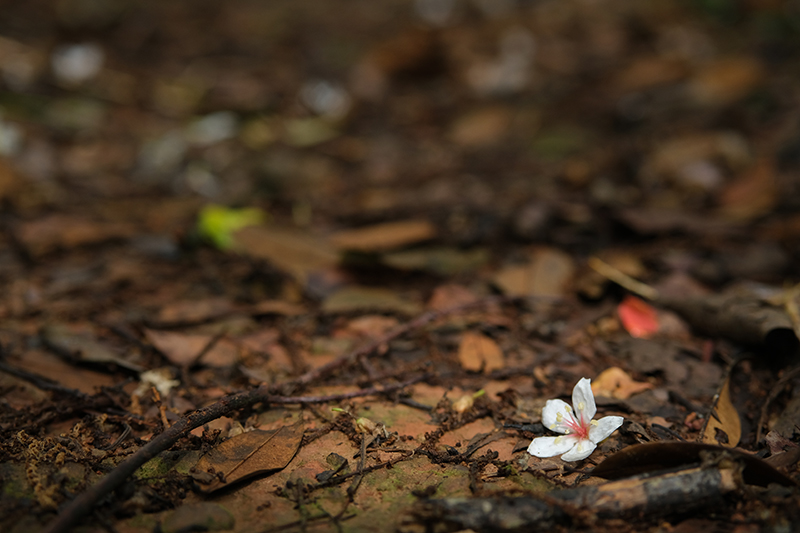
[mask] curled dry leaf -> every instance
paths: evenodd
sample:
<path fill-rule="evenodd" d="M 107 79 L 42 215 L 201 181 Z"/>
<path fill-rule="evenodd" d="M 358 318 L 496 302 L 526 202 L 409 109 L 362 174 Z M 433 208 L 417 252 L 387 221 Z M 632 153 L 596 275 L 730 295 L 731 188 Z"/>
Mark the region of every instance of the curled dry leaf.
<path fill-rule="evenodd" d="M 651 383 L 635 381 L 631 376 L 622 369 L 618 367 L 611 367 L 602 372 L 592 383 L 592 390 L 595 395 L 624 400 L 634 395 L 654 387 Z"/>
<path fill-rule="evenodd" d="M 723 384 L 720 390 L 717 401 L 708 418 L 708 422 L 703 433 L 702 442 L 709 444 L 718 444 L 727 447 L 733 448 L 738 444 L 741 437 L 741 423 L 738 412 L 732 403 L 729 390 L 730 374 Z"/>

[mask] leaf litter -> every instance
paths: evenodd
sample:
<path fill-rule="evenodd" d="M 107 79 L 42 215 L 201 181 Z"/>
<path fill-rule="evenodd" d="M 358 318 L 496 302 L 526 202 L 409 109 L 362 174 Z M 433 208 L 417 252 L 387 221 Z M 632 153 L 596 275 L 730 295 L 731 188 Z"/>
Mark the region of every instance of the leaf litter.
<path fill-rule="evenodd" d="M 545 2 L 361 2 L 345 17 L 334 3 L 143 4 L 62 2 L 44 15 L 14 4 L 1 24 L 0 198 L 4 206 L 0 248 L 0 428 L 1 530 L 63 532 L 74 526 L 134 531 L 228 530 L 232 531 L 621 530 L 673 529 L 776 530 L 797 520 L 798 399 L 797 212 L 798 145 L 790 68 L 796 57 L 796 14 L 781 2 L 698 4 L 620 0 Z M 541 422 L 545 399 L 567 400 L 575 383 L 586 376 L 595 386 L 598 417 L 621 416 L 626 422 L 582 461 L 532 457 L 526 450 L 532 439 L 550 435 Z"/>

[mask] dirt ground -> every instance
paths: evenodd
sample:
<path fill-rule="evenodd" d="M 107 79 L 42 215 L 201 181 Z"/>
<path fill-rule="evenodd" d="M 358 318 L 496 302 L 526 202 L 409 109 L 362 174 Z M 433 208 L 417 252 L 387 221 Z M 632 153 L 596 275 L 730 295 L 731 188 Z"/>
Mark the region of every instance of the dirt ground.
<path fill-rule="evenodd" d="M 29 0 L 0 3 L 0 530 L 9 533 L 87 531 L 130 533 L 364 531 L 414 533 L 455 531 L 774 532 L 800 529 L 800 269 L 800 3 L 795 0 L 313 0 L 234 1 Z M 555 442 L 556 431 L 574 412 L 588 417 Z M 597 448 L 578 461 L 561 459 L 574 443 Z M 549 458 L 529 454 L 531 440 L 552 448 Z"/>

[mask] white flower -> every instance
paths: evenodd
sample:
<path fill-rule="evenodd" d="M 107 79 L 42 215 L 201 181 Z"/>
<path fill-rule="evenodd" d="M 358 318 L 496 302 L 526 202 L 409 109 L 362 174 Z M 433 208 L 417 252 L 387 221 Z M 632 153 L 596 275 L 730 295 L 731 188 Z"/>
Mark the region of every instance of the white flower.
<path fill-rule="evenodd" d="M 576 461 L 584 459 L 592 453 L 599 442 L 605 439 L 623 424 L 623 418 L 619 416 L 608 416 L 596 421 L 592 419 L 597 411 L 589 379 L 583 377 L 574 388 L 572 397 L 574 410 L 565 402 L 559 399 L 548 400 L 542 412 L 543 424 L 551 430 L 565 435 L 556 437 L 536 437 L 529 446 L 527 452 L 538 457 L 550 457 L 562 454 L 561 459 L 565 461 Z"/>

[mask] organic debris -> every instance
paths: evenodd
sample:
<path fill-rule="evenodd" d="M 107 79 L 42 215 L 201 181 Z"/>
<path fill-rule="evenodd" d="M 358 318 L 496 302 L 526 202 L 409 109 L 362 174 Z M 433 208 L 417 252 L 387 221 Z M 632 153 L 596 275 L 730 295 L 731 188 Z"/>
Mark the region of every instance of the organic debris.
<path fill-rule="evenodd" d="M 0 531 L 61 533 L 74 529 L 144 532 L 478 531 L 776 531 L 800 522 L 800 429 L 800 248 L 800 146 L 797 68 L 800 18 L 792 1 L 702 2 L 619 0 L 497 1 L 473 0 L 355 0 L 347 5 L 309 0 L 190 2 L 47 0 L 5 3 L 0 21 L 0 286 Z"/>

